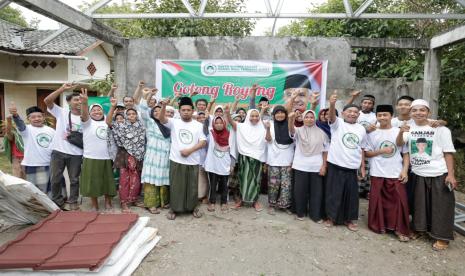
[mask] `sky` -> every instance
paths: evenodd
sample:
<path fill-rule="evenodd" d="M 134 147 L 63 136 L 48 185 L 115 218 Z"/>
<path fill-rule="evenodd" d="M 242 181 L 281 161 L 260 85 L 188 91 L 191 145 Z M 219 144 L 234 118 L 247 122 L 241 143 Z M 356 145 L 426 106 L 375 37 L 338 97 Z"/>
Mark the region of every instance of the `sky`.
<path fill-rule="evenodd" d="M 302 13 L 307 11 L 313 5 L 317 5 L 326 2 L 326 0 L 283 0 L 284 2 L 281 12 L 284 13 Z M 52 29 L 59 29 L 59 23 L 20 6 L 12 2 L 11 7 L 20 9 L 28 22 L 35 18 L 40 20 L 38 27 L 43 30 Z M 265 35 L 265 33 L 271 31 L 274 19 L 261 19 L 257 21 L 254 31 L 252 33 L 253 36 L 258 36 Z M 265 0 L 246 0 L 246 8 L 247 12 L 266 12 Z M 90 0 L 59 0 L 62 2 L 76 9 L 84 3 L 92 1 Z M 277 19 L 277 26 L 276 30 L 280 27 L 288 24 L 293 20 L 289 19 Z M 275 9 L 279 0 L 270 0 L 272 9 Z M 123 1 L 128 2 L 128 0 L 112 0 L 109 4 L 121 2 Z"/>

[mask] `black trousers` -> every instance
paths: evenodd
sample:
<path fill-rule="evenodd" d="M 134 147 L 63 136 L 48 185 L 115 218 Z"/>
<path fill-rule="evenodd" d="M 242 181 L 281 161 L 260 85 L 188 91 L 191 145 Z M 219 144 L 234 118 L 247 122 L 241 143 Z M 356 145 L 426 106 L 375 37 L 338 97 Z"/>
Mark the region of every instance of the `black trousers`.
<path fill-rule="evenodd" d="M 316 222 L 324 218 L 324 208 L 323 185 L 323 177 L 315 172 L 307 172 L 296 170 L 294 170 L 294 178 L 295 180 L 293 192 L 294 192 L 295 207 L 296 213 L 298 217 L 304 217 L 307 213 L 311 219 Z"/>
<path fill-rule="evenodd" d="M 221 197 L 221 204 L 226 204 L 227 202 L 228 190 L 227 184 L 229 175 L 220 175 L 210 172 L 208 172 L 209 190 L 209 195 L 208 195 L 210 203 L 215 204 L 216 202 L 217 194 L 217 190 Z"/>
<path fill-rule="evenodd" d="M 326 214 L 331 220 L 337 224 L 343 224 L 349 221 L 358 220 L 359 202 L 357 171 L 356 169 L 352 169 L 344 168 L 328 162 L 328 171 L 326 187 L 326 200 L 325 204 L 326 208 Z"/>

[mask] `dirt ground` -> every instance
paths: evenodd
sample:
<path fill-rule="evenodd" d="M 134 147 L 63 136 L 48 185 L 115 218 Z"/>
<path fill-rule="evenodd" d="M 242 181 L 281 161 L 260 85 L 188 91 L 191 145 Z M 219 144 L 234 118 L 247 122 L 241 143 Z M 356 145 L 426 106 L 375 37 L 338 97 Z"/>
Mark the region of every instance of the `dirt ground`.
<path fill-rule="evenodd" d="M 264 211 L 257 213 L 251 208 L 243 208 L 236 210 L 208 212 L 205 205 L 200 206 L 205 216 L 197 220 L 188 214 L 180 216 L 173 222 L 166 219 L 166 210 L 157 215 L 151 215 L 142 209 L 133 207 L 133 210 L 141 215 L 151 217 L 150 226 L 158 228 L 162 239 L 155 249 L 147 256 L 134 275 L 343 275 L 465 275 L 464 255 L 465 251 L 465 237 L 458 234 L 446 252 L 436 252 L 431 249 L 431 241 L 424 239 L 403 243 L 399 242 L 393 235 L 379 235 L 367 230 L 367 200 L 360 200 L 360 210 L 359 231 L 354 233 L 341 226 L 328 228 L 309 220 L 298 221 L 292 216 L 279 211 L 273 216 Z M 15 238 L 17 231 L 10 230 L 0 234 L 0 243 Z M 266 196 L 261 196 L 260 201 L 266 207 Z M 82 209 L 89 209 L 89 203 L 85 201 Z M 464 195 L 458 194 L 459 201 L 464 202 Z"/>

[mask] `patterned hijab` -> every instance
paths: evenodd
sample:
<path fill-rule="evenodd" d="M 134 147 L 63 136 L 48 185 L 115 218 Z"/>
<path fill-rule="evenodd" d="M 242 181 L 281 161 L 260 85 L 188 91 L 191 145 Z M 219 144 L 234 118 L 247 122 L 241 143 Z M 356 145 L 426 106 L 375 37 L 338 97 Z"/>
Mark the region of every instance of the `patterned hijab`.
<path fill-rule="evenodd" d="M 136 122 L 132 123 L 126 119 L 124 123 L 118 123 L 115 121 L 113 121 L 112 126 L 112 130 L 116 143 L 118 147 L 123 147 L 129 154 L 133 156 L 139 161 L 143 160 L 145 152 L 145 129 L 141 122 L 137 118 Z"/>

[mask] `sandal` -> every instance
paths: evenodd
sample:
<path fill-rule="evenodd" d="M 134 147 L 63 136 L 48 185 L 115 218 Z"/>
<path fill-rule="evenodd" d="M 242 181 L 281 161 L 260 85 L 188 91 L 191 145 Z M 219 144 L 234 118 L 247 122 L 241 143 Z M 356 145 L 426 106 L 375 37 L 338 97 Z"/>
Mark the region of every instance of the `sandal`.
<path fill-rule="evenodd" d="M 268 214 L 271 215 L 276 215 L 275 209 L 273 207 L 269 207 L 271 208 L 268 208 Z"/>
<path fill-rule="evenodd" d="M 416 240 L 420 238 L 421 236 L 422 238 L 422 234 L 417 232 L 412 232 L 409 236 L 410 239 L 412 240 Z"/>
<path fill-rule="evenodd" d="M 194 218 L 201 218 L 202 216 L 202 212 L 201 214 L 200 209 L 196 208 L 193 212 L 192 214 Z"/>
<path fill-rule="evenodd" d="M 167 215 L 166 216 L 168 220 L 175 220 L 176 216 L 176 213 L 172 211 L 169 211 Z"/>
<path fill-rule="evenodd" d="M 150 207 L 149 209 L 148 207 L 148 211 L 152 214 L 160 214 L 160 212 L 159 208 L 154 207 Z"/>
<path fill-rule="evenodd" d="M 332 220 L 331 219 L 327 219 L 329 220 L 324 221 L 324 226 L 329 228 L 334 226 L 334 224 Z"/>
<path fill-rule="evenodd" d="M 233 207 L 231 207 L 231 209 L 236 210 L 240 209 L 242 205 L 242 201 L 238 201 L 238 203 L 237 201 Z"/>
<path fill-rule="evenodd" d="M 447 241 L 440 240 L 436 240 L 436 241 L 432 246 L 433 250 L 438 251 L 442 251 L 447 249 L 449 245 L 449 242 Z"/>
<path fill-rule="evenodd" d="M 253 208 L 254 206 L 256 212 L 261 212 L 263 209 L 259 203 L 257 202 L 256 201 L 253 205 Z"/>
<path fill-rule="evenodd" d="M 209 204 L 207 208 L 208 211 L 210 212 L 214 212 L 215 210 L 215 205 L 213 204 Z"/>
<path fill-rule="evenodd" d="M 228 209 L 228 208 L 227 204 L 221 204 L 221 211 L 227 211 Z"/>
<path fill-rule="evenodd" d="M 296 216 L 296 220 L 303 221 L 304 219 L 304 217 L 300 217 Z"/>
<path fill-rule="evenodd" d="M 346 225 L 349 230 L 354 232 L 358 231 L 358 227 L 356 223 L 355 225 L 353 222 L 347 222 Z"/>
<path fill-rule="evenodd" d="M 164 209 L 168 209 L 171 207 L 169 206 L 171 205 L 167 204 L 161 207 Z"/>
<path fill-rule="evenodd" d="M 396 232 L 395 234 L 396 234 L 400 242 L 406 242 L 410 241 L 410 238 L 407 236 Z"/>
<path fill-rule="evenodd" d="M 134 206 L 141 208 L 145 208 L 144 202 L 140 201 L 138 201 L 134 203 Z"/>
<path fill-rule="evenodd" d="M 121 205 L 121 209 L 123 210 L 120 210 L 124 213 L 130 213 L 131 211 L 127 204 L 126 203 L 122 203 Z"/>

